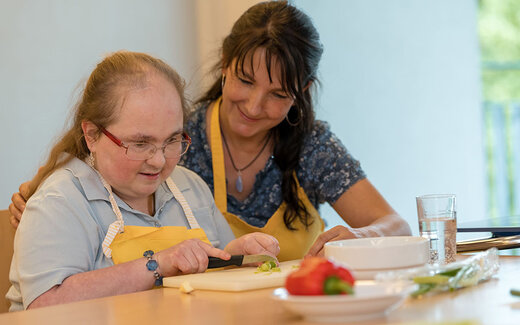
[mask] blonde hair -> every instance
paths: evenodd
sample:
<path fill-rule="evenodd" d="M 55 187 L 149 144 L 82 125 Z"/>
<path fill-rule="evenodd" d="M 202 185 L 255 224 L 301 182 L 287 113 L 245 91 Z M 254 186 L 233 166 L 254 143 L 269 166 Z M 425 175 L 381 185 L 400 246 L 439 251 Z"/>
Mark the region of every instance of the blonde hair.
<path fill-rule="evenodd" d="M 175 87 L 180 97 L 185 122 L 186 118 L 187 106 L 184 90 L 185 85 L 184 81 L 174 69 L 164 62 L 147 54 L 127 51 L 118 51 L 108 56 L 99 63 L 89 77 L 80 99 L 74 108 L 71 126 L 64 133 L 50 151 L 48 159 L 30 183 L 26 199 L 32 196 L 43 181 L 57 169 L 63 166 L 75 157 L 84 160 L 90 153 L 86 143 L 81 125 L 82 121 L 89 121 L 96 125 L 107 127 L 117 119 L 116 109 L 121 107 L 124 94 L 129 88 L 144 87 L 150 74 L 157 73 L 161 75 Z"/>

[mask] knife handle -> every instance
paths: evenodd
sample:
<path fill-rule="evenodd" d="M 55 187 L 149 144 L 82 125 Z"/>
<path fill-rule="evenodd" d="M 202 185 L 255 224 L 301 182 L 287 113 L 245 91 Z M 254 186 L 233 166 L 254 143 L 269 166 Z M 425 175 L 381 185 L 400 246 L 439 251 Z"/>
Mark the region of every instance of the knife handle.
<path fill-rule="evenodd" d="M 244 256 L 242 255 L 232 255 L 230 259 L 229 260 L 225 260 L 215 257 L 209 257 L 208 268 L 207 266 L 208 269 L 221 267 L 228 266 L 232 265 L 241 266 L 243 261 Z"/>

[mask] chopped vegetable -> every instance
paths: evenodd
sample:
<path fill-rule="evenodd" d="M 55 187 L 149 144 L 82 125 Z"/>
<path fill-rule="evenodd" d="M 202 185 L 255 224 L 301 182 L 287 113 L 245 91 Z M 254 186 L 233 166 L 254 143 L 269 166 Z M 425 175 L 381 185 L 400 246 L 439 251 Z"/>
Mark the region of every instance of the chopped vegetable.
<path fill-rule="evenodd" d="M 326 295 L 353 294 L 354 278 L 349 270 L 341 266 L 335 264 L 325 258 L 319 257 L 308 257 L 303 260 L 299 269 L 289 274 L 286 280 L 285 287 L 290 294 L 297 295 Z"/>
<path fill-rule="evenodd" d="M 520 289 L 511 289 L 510 291 L 511 295 L 518 296 L 520 296 Z"/>
<path fill-rule="evenodd" d="M 435 287 L 435 284 L 427 283 L 423 283 L 421 284 L 420 284 L 418 289 L 411 293 L 412 298 L 413 297 L 417 297 L 427 293 Z"/>
<path fill-rule="evenodd" d="M 450 276 L 447 276 L 438 274 L 433 276 L 428 276 L 416 277 L 414 278 L 414 282 L 420 284 L 445 284 L 449 282 Z"/>
<path fill-rule="evenodd" d="M 416 277 L 412 280 L 416 283 L 419 284 L 419 288 L 411 294 L 413 297 L 417 297 L 423 295 L 432 290 L 439 288 L 447 288 L 452 291 L 462 286 L 467 282 L 472 280 L 472 269 L 468 266 L 461 267 L 438 273 L 434 275 L 430 276 L 424 276 Z"/>
<path fill-rule="evenodd" d="M 185 281 L 180 285 L 179 289 L 182 293 L 186 293 L 188 294 L 195 290 L 194 289 L 190 284 L 188 281 Z"/>
<path fill-rule="evenodd" d="M 273 272 L 281 272 L 281 270 L 274 261 L 267 261 L 257 267 L 257 271 L 254 273 L 263 273 L 270 274 Z"/>

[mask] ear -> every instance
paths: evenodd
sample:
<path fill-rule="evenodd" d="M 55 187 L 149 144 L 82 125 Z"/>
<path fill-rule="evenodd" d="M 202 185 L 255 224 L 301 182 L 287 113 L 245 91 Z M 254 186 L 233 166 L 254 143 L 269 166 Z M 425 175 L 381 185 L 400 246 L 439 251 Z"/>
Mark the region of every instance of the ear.
<path fill-rule="evenodd" d="M 229 72 L 229 67 L 226 67 L 222 66 L 221 69 L 221 75 L 227 75 L 230 71 Z"/>
<path fill-rule="evenodd" d="M 81 121 L 81 125 L 86 143 L 88 147 L 91 152 L 95 152 L 95 148 L 98 137 L 98 132 L 99 128 L 93 123 L 89 121 L 85 120 Z"/>
<path fill-rule="evenodd" d="M 308 82 L 306 86 L 303 88 L 303 92 L 305 92 L 312 86 L 313 82 L 311 81 L 309 82 Z"/>

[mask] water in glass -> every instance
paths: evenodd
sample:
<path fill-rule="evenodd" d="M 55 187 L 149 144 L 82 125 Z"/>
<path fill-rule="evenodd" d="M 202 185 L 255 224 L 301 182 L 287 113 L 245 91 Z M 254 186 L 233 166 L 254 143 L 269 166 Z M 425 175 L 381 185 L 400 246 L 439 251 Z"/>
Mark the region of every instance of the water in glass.
<path fill-rule="evenodd" d="M 421 236 L 430 240 L 430 264 L 438 263 L 443 264 L 454 262 L 456 253 L 456 220 L 454 212 L 446 215 L 441 215 L 434 217 L 430 217 L 426 219 L 419 220 L 419 230 Z"/>

